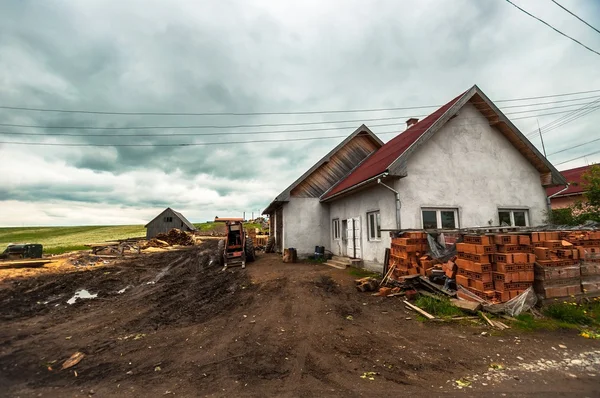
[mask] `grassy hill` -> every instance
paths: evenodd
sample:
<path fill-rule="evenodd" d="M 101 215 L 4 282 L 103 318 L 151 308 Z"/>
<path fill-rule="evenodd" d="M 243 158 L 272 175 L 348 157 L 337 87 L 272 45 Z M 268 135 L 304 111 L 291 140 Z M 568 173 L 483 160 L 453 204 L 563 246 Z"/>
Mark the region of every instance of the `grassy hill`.
<path fill-rule="evenodd" d="M 0 253 L 4 250 L 9 243 L 41 243 L 44 247 L 44 254 L 58 254 L 70 251 L 89 249 L 84 244 L 91 243 L 98 243 L 108 241 L 137 237 L 145 237 L 146 231 L 143 225 L 125 225 L 121 226 L 85 226 L 63 227 L 12 227 L 0 228 Z M 194 224 L 200 231 L 207 232 L 214 230 L 218 230 L 218 223 L 211 222 Z M 260 226 L 257 224 L 246 224 L 246 228 L 255 228 Z"/>

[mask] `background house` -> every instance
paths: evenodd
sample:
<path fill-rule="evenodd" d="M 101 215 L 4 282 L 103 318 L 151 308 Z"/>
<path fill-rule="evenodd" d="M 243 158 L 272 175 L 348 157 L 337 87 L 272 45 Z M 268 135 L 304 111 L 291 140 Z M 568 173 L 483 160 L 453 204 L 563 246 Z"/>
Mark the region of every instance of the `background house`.
<path fill-rule="evenodd" d="M 556 194 L 558 195 L 551 197 L 551 205 L 552 209 L 559 209 L 568 207 L 583 199 L 584 190 L 582 186 L 582 175 L 588 171 L 592 167 L 588 165 L 582 167 L 561 171 L 561 173 L 570 185 L 569 185 L 568 189 L 563 191 L 564 187 L 553 187 L 547 189 L 547 195 L 550 196 Z"/>
<path fill-rule="evenodd" d="M 322 245 L 336 254 L 362 259 L 367 266 L 380 267 L 383 262 L 384 249 L 391 246 L 388 231 L 400 229 L 445 229 L 506 224 L 520 226 L 535 225 L 543 222 L 547 209 L 545 188 L 567 183 L 563 177 L 501 112 L 476 85 L 420 121 L 411 118 L 407 122 L 407 130 L 347 167 L 351 171 L 337 181 L 324 180 L 320 190 L 312 195 L 311 207 L 298 208 L 294 189 L 277 197 L 264 212 L 277 216 L 277 209 L 282 209 L 283 217 L 279 220 L 283 247 L 296 247 L 299 254 L 314 252 L 314 245 Z M 314 172 L 303 175 L 295 184 L 301 187 L 305 181 L 315 177 Z"/>
<path fill-rule="evenodd" d="M 197 231 L 193 224 L 186 219 L 181 213 L 175 211 L 170 208 L 167 208 L 157 216 L 144 227 L 147 229 L 146 239 L 154 238 L 158 233 L 165 233 L 174 228 L 176 228 L 185 231 Z"/>

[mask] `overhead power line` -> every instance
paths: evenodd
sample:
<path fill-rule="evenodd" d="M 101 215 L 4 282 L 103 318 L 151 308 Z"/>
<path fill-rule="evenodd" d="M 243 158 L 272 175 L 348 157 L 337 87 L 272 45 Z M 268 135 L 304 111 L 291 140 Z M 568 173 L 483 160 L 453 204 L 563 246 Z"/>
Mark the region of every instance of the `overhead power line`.
<path fill-rule="evenodd" d="M 600 30 L 599 30 L 581 18 L 577 15 L 572 12 L 556 1 L 554 0 L 550 0 L 562 9 L 576 18 L 592 29 L 599 33 L 600 33 Z"/>
<path fill-rule="evenodd" d="M 0 109 L 41 112 L 73 113 L 84 114 L 118 115 L 139 116 L 253 116 L 276 115 L 294 115 L 317 114 L 351 113 L 388 111 L 403 110 L 410 110 L 428 108 L 439 108 L 443 105 L 427 105 L 407 107 L 399 107 L 345 110 L 341 109 L 335 110 L 300 111 L 278 112 L 129 112 L 107 111 L 85 110 L 62 109 L 42 108 L 12 106 L 0 105 Z M 529 100 L 559 97 L 600 92 L 600 89 L 540 96 L 495 100 L 494 103 L 504 102 L 525 101 Z"/>
<path fill-rule="evenodd" d="M 600 150 L 593 152 L 580 156 L 564 161 L 558 163 L 554 163 L 555 167 L 556 166 L 570 162 L 576 160 L 600 153 Z"/>
<path fill-rule="evenodd" d="M 522 8 L 515 4 L 509 0 L 506 0 L 507 2 L 522 12 L 544 24 L 563 36 L 568 38 L 586 49 L 600 56 L 600 52 L 597 51 L 585 45 L 578 40 L 564 33 L 548 23 L 541 19 L 528 12 Z"/>
<path fill-rule="evenodd" d="M 600 99 L 584 104 L 582 107 L 566 112 L 567 114 L 547 124 L 539 129 L 543 131 L 542 135 L 546 132 L 551 131 L 556 126 L 560 124 L 562 127 L 562 122 L 568 120 L 570 121 L 575 120 L 597 109 L 596 105 L 600 105 Z M 530 137 L 538 133 L 538 129 L 535 129 L 525 135 L 528 137 Z M 586 112 L 589 108 L 590 112 Z"/>
<path fill-rule="evenodd" d="M 566 148 L 549 154 L 548 156 L 551 156 L 560 153 L 583 146 L 599 141 L 600 141 L 600 138 L 596 138 L 596 139 L 590 141 Z"/>
<path fill-rule="evenodd" d="M 251 144 L 258 143 L 281 142 L 300 141 L 333 139 L 338 138 L 347 138 L 347 135 L 340 135 L 336 136 L 295 138 L 291 138 L 270 140 L 229 141 L 230 142 L 213 142 L 191 143 L 165 144 L 105 144 L 83 143 L 64 143 L 32 142 L 0 142 L 0 144 L 25 145 L 28 146 L 57 146 L 80 147 L 175 147 L 198 146 L 228 145 L 237 144 Z M 397 130 L 390 132 L 383 132 L 377 134 L 398 134 Z"/>
<path fill-rule="evenodd" d="M 260 127 L 297 126 L 324 124 L 361 123 L 372 121 L 378 121 L 399 120 L 393 123 L 373 125 L 369 127 L 375 127 L 405 124 L 405 122 L 400 120 L 412 117 L 424 117 L 429 115 L 406 115 L 404 116 L 399 116 L 380 118 L 345 120 L 315 122 L 293 123 L 254 124 L 236 125 L 195 125 L 173 126 L 124 126 L 120 127 L 110 126 L 105 127 L 95 126 L 52 126 L 5 123 L 0 123 L 0 126 L 6 127 L 29 128 L 35 128 L 55 130 L 102 130 L 106 131 L 121 130 L 155 130 L 159 129 L 164 130 L 193 129 L 226 129 Z M 280 133 L 310 131 L 315 131 L 328 130 L 327 128 L 318 128 L 316 129 L 284 130 L 245 132 L 194 133 L 166 133 L 163 135 L 184 135 L 188 136 L 217 135 L 224 135 Z M 46 135 L 69 136 L 122 136 L 125 134 L 100 134 L 78 133 L 28 133 L 10 132 L 14 135 Z M 552 107 L 532 109 L 520 111 L 506 112 L 506 115 L 518 114 L 571 107 L 582 105 L 580 102 L 576 104 L 562 105 Z M 159 134 L 153 134 L 147 136 L 159 136 Z M 343 128 L 355 128 L 355 126 L 351 126 Z M 535 115 L 530 117 L 537 117 L 543 115 Z M 132 135 L 141 136 L 141 134 L 130 134 Z M 600 100 L 600 96 L 593 98 Z M 340 128 L 336 127 L 330 130 Z M 9 134 L 7 131 L 3 134 Z"/>

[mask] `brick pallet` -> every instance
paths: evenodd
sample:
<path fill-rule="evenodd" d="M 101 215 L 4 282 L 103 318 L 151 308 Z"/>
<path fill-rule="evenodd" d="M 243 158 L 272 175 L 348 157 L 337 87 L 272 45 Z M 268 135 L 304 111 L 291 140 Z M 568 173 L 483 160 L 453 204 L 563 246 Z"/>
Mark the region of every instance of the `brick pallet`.
<path fill-rule="evenodd" d="M 389 260 L 389 267 L 395 268 L 394 275 L 396 277 L 419 274 L 426 275 L 426 271 L 433 266 L 433 261 L 424 256 L 428 250 L 427 234 L 420 232 L 406 232 L 401 237 L 392 239 Z"/>
<path fill-rule="evenodd" d="M 581 260 L 581 286 L 584 293 L 591 293 L 600 291 L 600 247 L 588 246 L 579 246 L 578 248 L 579 256 Z M 578 243 L 585 242 L 587 240 L 582 240 Z M 587 242 L 593 241 L 590 238 Z"/>
<path fill-rule="evenodd" d="M 536 256 L 535 277 L 534 290 L 544 298 L 553 298 L 564 297 L 581 293 L 581 278 L 579 254 L 579 250 L 571 243 L 559 238 L 567 236 L 558 232 L 534 232 L 532 235 L 532 240 L 539 243 L 539 246 L 534 248 L 534 252 Z"/>
<path fill-rule="evenodd" d="M 535 258 L 532 252 L 531 238 L 527 235 L 495 234 L 497 235 L 465 235 L 462 243 L 457 244 L 458 259 L 456 261 L 458 268 L 458 273 L 456 277 L 456 282 L 477 296 L 488 300 L 492 299 L 496 301 L 505 302 L 521 293 L 533 284 L 534 276 L 534 266 Z"/>

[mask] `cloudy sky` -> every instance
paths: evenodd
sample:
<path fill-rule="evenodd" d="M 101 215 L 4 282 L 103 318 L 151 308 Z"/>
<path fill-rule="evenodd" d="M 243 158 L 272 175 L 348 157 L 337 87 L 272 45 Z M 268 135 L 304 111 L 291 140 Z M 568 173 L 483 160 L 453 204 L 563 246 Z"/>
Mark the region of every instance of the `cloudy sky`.
<path fill-rule="evenodd" d="M 0 108 L 0 226 L 130 224 L 145 223 L 167 205 L 179 210 L 195 222 L 263 209 L 284 188 L 364 121 L 385 141 L 406 128 L 403 123 L 410 116 L 430 113 L 434 108 L 380 112 L 279 115 L 174 116 L 163 113 L 249 113 L 368 109 L 443 104 L 476 83 L 492 100 L 600 90 L 600 55 L 594 54 L 517 10 L 504 0 L 364 1 L 163 1 L 135 0 L 63 1 L 3 0 L 0 4 L 0 106 L 161 114 L 124 115 L 42 112 Z M 524 133 L 546 126 L 545 143 L 548 154 L 599 138 L 600 109 L 551 130 L 552 122 L 600 98 L 600 91 L 587 94 L 498 104 Z M 600 53 L 600 35 L 564 11 L 549 0 L 513 1 Z M 561 163 L 598 150 L 598 141 L 549 156 L 560 170 L 600 161 L 600 154 Z M 600 1 L 558 1 L 593 25 L 600 28 Z M 188 147 L 160 146 L 184 143 L 213 143 Z M 316 137 L 328 139 L 281 142 L 286 139 Z M 266 124 L 285 125 L 226 128 L 218 127 Z M 55 144 L 43 146 L 9 144 L 5 142 Z M 65 146 L 60 144 L 106 144 L 110 146 Z M 277 142 L 236 143 L 237 141 L 281 140 Z M 539 136 L 531 139 L 540 148 Z M 299 124 L 335 121 L 339 123 Z"/>

